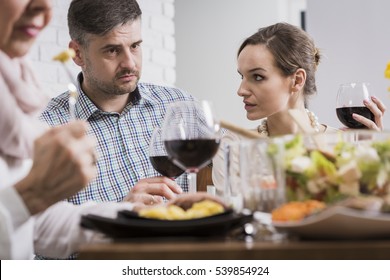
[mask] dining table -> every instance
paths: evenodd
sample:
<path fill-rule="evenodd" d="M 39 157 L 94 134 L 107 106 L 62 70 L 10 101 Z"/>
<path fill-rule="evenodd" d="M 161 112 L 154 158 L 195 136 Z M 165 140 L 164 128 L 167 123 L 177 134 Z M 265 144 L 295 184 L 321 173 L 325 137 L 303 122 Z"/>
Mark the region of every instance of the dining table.
<path fill-rule="evenodd" d="M 390 239 L 348 240 L 310 240 L 288 239 L 276 242 L 277 241 L 254 240 L 251 238 L 244 238 L 237 240 L 227 238 L 213 239 L 162 239 L 155 238 L 151 239 L 113 240 L 103 242 L 88 244 L 81 247 L 79 251 L 79 259 L 98 260 L 150 260 L 155 259 L 172 260 L 176 259 L 189 260 L 305 260 L 390 260 Z"/>

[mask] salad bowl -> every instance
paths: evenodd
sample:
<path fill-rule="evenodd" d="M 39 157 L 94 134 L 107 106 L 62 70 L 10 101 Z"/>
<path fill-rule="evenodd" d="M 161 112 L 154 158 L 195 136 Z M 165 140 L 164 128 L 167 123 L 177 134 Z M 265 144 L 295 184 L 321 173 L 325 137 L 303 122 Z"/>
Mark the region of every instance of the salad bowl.
<path fill-rule="evenodd" d="M 307 238 L 357 239 L 376 238 L 382 238 L 390 234 L 390 132 L 378 132 L 366 130 L 351 130 L 316 135 L 322 144 L 319 148 L 317 139 L 310 135 L 289 135 L 272 139 L 267 150 L 268 155 L 273 159 L 275 167 L 279 172 L 279 178 L 275 178 L 279 187 L 283 188 L 286 203 L 272 212 L 272 224 L 279 231 L 284 231 Z M 308 209 L 301 205 L 309 205 L 312 201 L 323 205 L 319 208 Z M 299 211 L 305 212 L 302 216 Z"/>
<path fill-rule="evenodd" d="M 352 130 L 321 134 L 321 140 L 324 145 L 320 148 L 314 144 L 312 135 L 289 135 L 280 138 L 282 144 L 277 145 L 275 140 L 269 145 L 268 153 L 273 157 L 277 156 L 282 158 L 277 166 L 283 175 L 280 184 L 284 184 L 286 201 L 299 201 L 313 199 L 332 204 L 349 197 L 370 196 L 375 196 L 386 199 L 390 192 L 390 132 L 377 132 L 366 130 Z"/>

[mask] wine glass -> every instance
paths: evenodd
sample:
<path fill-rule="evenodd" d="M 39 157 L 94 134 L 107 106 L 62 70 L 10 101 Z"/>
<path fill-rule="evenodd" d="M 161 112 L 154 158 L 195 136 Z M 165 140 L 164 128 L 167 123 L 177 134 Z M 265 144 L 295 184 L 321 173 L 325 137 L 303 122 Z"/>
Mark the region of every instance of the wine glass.
<path fill-rule="evenodd" d="M 179 176 L 185 172 L 185 171 L 176 165 L 170 160 L 165 147 L 164 143 L 162 139 L 162 132 L 161 128 L 157 127 L 153 130 L 149 146 L 149 158 L 151 163 L 155 170 L 163 176 L 169 177 L 169 178 L 173 179 Z"/>
<path fill-rule="evenodd" d="M 366 118 L 374 121 L 374 116 L 372 112 L 363 104 L 363 100 L 369 100 L 370 96 L 367 83 L 349 83 L 340 85 L 337 96 L 336 112 L 338 118 L 343 124 L 349 128 L 358 129 L 368 128 L 359 122 L 353 119 L 352 114 L 355 113 L 361 115 Z"/>
<path fill-rule="evenodd" d="M 211 162 L 211 160 L 216 153 L 218 149 L 220 141 L 218 133 L 219 127 L 215 119 L 214 112 L 211 105 L 208 101 L 179 101 L 170 105 L 167 111 L 162 128 L 163 138 L 167 152 L 173 162 L 181 168 L 186 170 L 188 175 L 189 187 L 189 192 L 192 193 L 196 192 L 196 175 L 199 170 Z"/>
<path fill-rule="evenodd" d="M 273 210 L 281 206 L 285 201 L 285 184 L 284 175 L 279 168 L 282 164 L 281 151 L 284 146 L 282 142 L 278 138 L 268 139 L 247 140 L 240 143 L 240 170 L 241 184 L 244 191 L 244 204 L 245 208 L 252 212 L 254 218 L 249 229 L 249 233 L 254 232 L 252 236 L 255 240 L 270 241 L 281 241 L 286 238 L 286 234 L 273 227 L 272 222 L 271 214 Z M 270 154 L 270 149 L 279 151 L 279 153 L 271 152 Z"/>

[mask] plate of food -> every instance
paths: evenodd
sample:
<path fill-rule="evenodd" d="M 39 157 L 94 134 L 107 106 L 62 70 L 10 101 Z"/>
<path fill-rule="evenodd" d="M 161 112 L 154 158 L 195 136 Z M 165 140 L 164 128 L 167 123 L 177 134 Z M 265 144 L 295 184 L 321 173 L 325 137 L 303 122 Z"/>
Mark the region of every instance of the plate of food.
<path fill-rule="evenodd" d="M 138 212 L 125 210 L 118 212 L 116 219 L 107 218 L 96 215 L 86 215 L 82 217 L 81 224 L 83 227 L 101 232 L 108 236 L 116 239 L 131 238 L 181 237 L 200 237 L 223 236 L 233 229 L 239 227 L 252 220 L 252 215 L 247 215 L 236 213 L 231 208 L 218 207 L 210 201 L 203 201 L 194 204 L 192 207 L 186 210 L 174 205 L 147 208 Z"/>
<path fill-rule="evenodd" d="M 327 206 L 321 202 L 311 200 L 303 202 L 290 202 L 273 211 L 272 215 L 273 225 L 278 231 L 285 231 L 304 238 L 317 239 L 361 239 L 388 238 L 390 235 L 390 213 L 383 212 L 384 202 L 379 199 L 370 197 L 363 198 L 351 198 L 335 205 Z"/>

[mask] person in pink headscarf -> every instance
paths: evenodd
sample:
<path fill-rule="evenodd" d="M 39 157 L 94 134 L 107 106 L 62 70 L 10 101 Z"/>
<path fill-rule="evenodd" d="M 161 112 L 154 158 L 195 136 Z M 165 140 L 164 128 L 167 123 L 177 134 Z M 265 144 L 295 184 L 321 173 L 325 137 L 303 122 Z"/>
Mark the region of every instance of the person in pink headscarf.
<path fill-rule="evenodd" d="M 32 257 L 34 250 L 41 251 L 50 256 L 65 256 L 71 254 L 78 242 L 93 238 L 90 233 L 83 233 L 79 228 L 79 216 L 88 208 L 93 212 L 94 205 L 87 205 L 77 208 L 64 202 L 56 203 L 79 191 L 95 176 L 96 170 L 94 161 L 95 145 L 94 140 L 86 136 L 87 123 L 76 121 L 64 126 L 50 129 L 42 125 L 36 117 L 47 103 L 48 99 L 34 77 L 33 72 L 23 56 L 27 53 L 39 33 L 47 24 L 51 17 L 51 0 L 1 0 L 0 5 L 0 169 L 0 259 L 27 259 Z M 110 206 L 113 213 L 117 208 Z M 131 205 L 121 206 L 128 209 Z M 99 210 L 104 212 L 104 205 Z"/>

